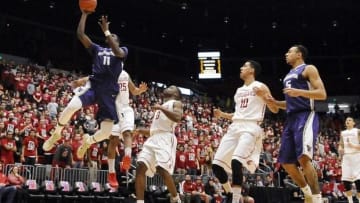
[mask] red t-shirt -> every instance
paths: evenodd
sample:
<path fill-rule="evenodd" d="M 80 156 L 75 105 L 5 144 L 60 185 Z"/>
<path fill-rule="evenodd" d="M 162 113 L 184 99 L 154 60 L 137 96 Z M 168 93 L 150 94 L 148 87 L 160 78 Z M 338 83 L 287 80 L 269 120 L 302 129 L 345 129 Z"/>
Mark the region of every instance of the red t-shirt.
<path fill-rule="evenodd" d="M 25 137 L 23 141 L 24 151 L 24 157 L 34 157 L 36 156 L 36 152 L 38 147 L 38 142 L 36 137 L 26 136 L 28 137 Z"/>
<path fill-rule="evenodd" d="M 76 161 L 82 161 L 83 159 L 83 157 L 78 157 L 77 154 L 77 149 L 81 146 L 82 142 L 81 140 L 72 140 L 71 147 L 72 145 L 72 150 L 73 160 Z"/>
<path fill-rule="evenodd" d="M 1 161 L 5 164 L 3 165 L 10 164 L 14 164 L 14 152 L 12 150 L 8 150 L 3 146 L 7 146 L 12 148 L 16 146 L 15 140 L 6 138 L 4 138 L 0 140 L 1 146 L 1 154 Z"/>
<path fill-rule="evenodd" d="M 186 193 L 192 193 L 190 192 L 196 191 L 196 185 L 191 181 L 186 181 L 186 179 L 183 185 L 183 192 Z"/>
<path fill-rule="evenodd" d="M 176 156 L 176 166 L 177 170 L 178 168 L 182 169 L 186 169 L 186 154 L 185 152 L 177 151 Z"/>
<path fill-rule="evenodd" d="M 187 168 L 197 168 L 196 161 L 196 155 L 195 151 L 188 151 L 190 152 L 186 152 L 186 164 Z"/>
<path fill-rule="evenodd" d="M 90 160 L 95 161 L 99 160 L 98 159 L 99 153 L 99 147 L 98 149 L 96 142 L 94 145 L 93 143 L 90 147 Z"/>

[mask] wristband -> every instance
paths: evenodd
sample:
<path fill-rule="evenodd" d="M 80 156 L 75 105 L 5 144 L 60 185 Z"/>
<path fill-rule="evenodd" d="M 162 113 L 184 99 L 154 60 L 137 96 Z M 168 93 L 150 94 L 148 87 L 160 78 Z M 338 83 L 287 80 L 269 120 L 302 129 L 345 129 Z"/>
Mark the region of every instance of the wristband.
<path fill-rule="evenodd" d="M 107 37 L 111 35 L 110 31 L 109 30 L 105 30 L 107 31 L 104 31 L 105 37 Z"/>

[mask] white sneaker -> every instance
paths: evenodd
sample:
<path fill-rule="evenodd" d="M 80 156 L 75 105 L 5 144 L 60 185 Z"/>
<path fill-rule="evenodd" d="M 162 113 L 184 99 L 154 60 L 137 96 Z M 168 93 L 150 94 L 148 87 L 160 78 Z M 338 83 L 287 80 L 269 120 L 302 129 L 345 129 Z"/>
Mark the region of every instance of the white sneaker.
<path fill-rule="evenodd" d="M 77 151 L 77 155 L 79 158 L 83 158 L 87 150 L 90 146 L 91 144 L 87 142 L 87 141 L 90 136 L 88 134 L 84 134 L 83 138 L 83 142 L 81 146 L 79 147 Z"/>
<path fill-rule="evenodd" d="M 54 146 L 57 141 L 61 139 L 61 135 L 60 134 L 52 133 L 49 139 L 44 142 L 42 147 L 44 151 L 50 151 Z"/>

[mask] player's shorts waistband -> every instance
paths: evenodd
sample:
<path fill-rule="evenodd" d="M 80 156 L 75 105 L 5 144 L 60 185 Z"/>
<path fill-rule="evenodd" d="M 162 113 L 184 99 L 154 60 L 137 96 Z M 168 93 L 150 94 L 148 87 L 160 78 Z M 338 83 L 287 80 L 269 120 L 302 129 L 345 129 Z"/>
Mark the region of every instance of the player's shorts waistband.
<path fill-rule="evenodd" d="M 262 123 L 262 121 L 250 120 L 236 119 L 232 121 L 234 122 L 232 123 L 256 123 L 257 125 L 261 125 Z"/>

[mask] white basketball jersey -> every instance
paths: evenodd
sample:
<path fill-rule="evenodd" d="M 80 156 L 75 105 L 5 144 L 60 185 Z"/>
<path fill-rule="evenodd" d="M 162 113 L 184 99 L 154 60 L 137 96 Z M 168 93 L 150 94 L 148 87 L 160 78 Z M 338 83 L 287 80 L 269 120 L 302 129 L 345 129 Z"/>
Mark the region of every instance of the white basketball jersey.
<path fill-rule="evenodd" d="M 129 85 L 128 87 L 130 76 L 129 78 L 129 74 L 124 70 L 123 69 L 118 79 L 119 89 L 119 95 L 118 95 L 116 103 L 122 105 L 129 105 Z"/>
<path fill-rule="evenodd" d="M 261 97 L 257 96 L 253 90 L 254 87 L 259 87 L 264 84 L 262 83 L 257 81 L 253 81 L 250 85 L 243 85 L 242 87 L 238 88 L 234 97 L 235 105 L 235 112 L 233 117 L 232 120 L 244 120 L 263 121 L 265 111 L 266 107 L 266 103 L 264 101 Z"/>
<path fill-rule="evenodd" d="M 351 142 L 353 144 L 360 144 L 359 142 L 358 133 L 358 129 L 356 128 L 354 128 L 350 130 L 345 130 L 341 132 L 341 135 L 343 139 L 344 145 L 344 152 L 345 154 L 358 152 L 360 151 L 353 148 L 347 147 L 347 143 Z"/>
<path fill-rule="evenodd" d="M 177 123 L 171 120 L 160 110 L 156 110 L 154 115 L 152 123 L 150 128 L 150 132 L 151 136 L 154 132 L 158 131 L 161 132 L 169 132 L 173 133 L 174 129 Z M 173 105 L 175 101 L 176 100 L 170 100 L 161 105 L 170 111 L 173 111 Z"/>

